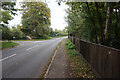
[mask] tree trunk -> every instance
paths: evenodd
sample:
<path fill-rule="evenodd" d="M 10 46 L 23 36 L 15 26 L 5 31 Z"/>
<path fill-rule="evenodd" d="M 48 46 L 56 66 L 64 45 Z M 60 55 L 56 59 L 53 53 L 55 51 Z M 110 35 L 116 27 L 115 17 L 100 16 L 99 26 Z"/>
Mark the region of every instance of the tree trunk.
<path fill-rule="evenodd" d="M 102 23 L 103 25 L 102 20 L 100 13 L 98 9 L 98 5 L 96 1 L 95 3 L 98 16 L 98 20 L 100 27 L 100 32 L 101 36 L 100 40 L 101 44 L 104 44 L 104 29 Z"/>
<path fill-rule="evenodd" d="M 117 12 L 118 14 L 117 9 L 116 7 L 116 25 L 115 34 L 115 38 L 118 39 L 118 24 L 117 26 L 118 22 L 118 17 Z"/>
<path fill-rule="evenodd" d="M 105 34 L 109 33 L 108 32 L 108 28 L 110 23 L 109 24 L 109 19 L 111 18 L 106 18 L 106 23 L 105 30 Z M 107 17 L 111 16 L 110 15 L 110 7 L 108 5 L 107 13 Z M 105 35 L 105 39 L 107 36 L 108 35 Z"/>
<path fill-rule="evenodd" d="M 110 14 L 112 13 L 112 9 L 111 9 L 110 5 L 108 5 L 107 12 L 106 24 L 104 33 L 105 35 L 105 45 L 108 46 L 109 46 L 111 36 L 110 38 L 110 30 L 109 32 L 110 28 L 109 30 L 110 26 L 111 20 Z"/>

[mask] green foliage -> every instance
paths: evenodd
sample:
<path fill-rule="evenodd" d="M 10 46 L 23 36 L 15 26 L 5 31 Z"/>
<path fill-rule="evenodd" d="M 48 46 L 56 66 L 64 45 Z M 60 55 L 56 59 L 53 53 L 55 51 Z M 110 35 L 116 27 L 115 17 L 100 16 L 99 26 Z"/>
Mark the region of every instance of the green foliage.
<path fill-rule="evenodd" d="M 8 21 L 13 19 L 14 18 L 10 15 L 16 15 L 15 11 L 16 11 L 18 10 L 13 7 L 16 5 L 15 2 L 3 2 L 1 3 L 1 7 L 2 9 L 0 11 L 0 16 L 1 14 L 0 19 L 0 24 L 1 26 L 9 23 L 8 22 Z"/>
<path fill-rule="evenodd" d="M 50 19 L 50 10 L 47 5 L 48 4 L 46 4 L 42 2 L 24 2 L 22 5 L 23 10 L 21 11 L 23 11 L 22 22 L 22 29 L 21 29 L 26 35 L 38 37 L 41 36 L 45 36 L 49 34 Z"/>
<path fill-rule="evenodd" d="M 19 25 L 16 26 L 18 27 L 12 27 L 12 29 L 10 29 L 12 37 L 12 39 L 21 39 L 26 36 L 25 35 L 21 30 L 21 26 Z"/>
<path fill-rule="evenodd" d="M 29 40 L 25 39 L 13 40 L 11 41 L 35 41 L 48 40 L 53 38 L 51 37 L 47 37 L 47 38 L 35 39 L 33 39 Z"/>
<path fill-rule="evenodd" d="M 3 25 L 5 26 L 2 26 L 2 39 L 4 40 L 8 39 L 9 40 L 12 38 L 10 30 L 7 26 Z"/>
<path fill-rule="evenodd" d="M 75 57 L 80 54 L 74 50 L 76 49 L 71 49 L 73 50 L 69 50 L 68 53 L 72 59 L 72 57 Z"/>
<path fill-rule="evenodd" d="M 76 37 L 92 42 L 108 46 L 111 46 L 116 48 L 120 48 L 119 46 L 120 44 L 120 26 L 120 12 L 119 5 L 120 7 L 120 2 L 111 3 L 101 2 L 68 2 L 65 4 L 69 5 L 69 7 L 67 11 L 68 15 L 66 18 L 68 25 L 67 30 L 68 28 L 69 35 Z"/>
<path fill-rule="evenodd" d="M 1 6 L 3 10 L 8 11 L 13 15 L 17 15 L 16 14 L 15 12 L 18 10 L 13 7 L 17 4 L 14 2 L 2 2 Z"/>
<path fill-rule="evenodd" d="M 67 36 L 67 32 L 66 29 L 60 30 L 54 29 L 56 30 L 53 30 L 51 35 L 62 36 Z"/>
<path fill-rule="evenodd" d="M 67 49 L 75 49 L 75 45 L 69 40 L 67 40 L 66 43 Z"/>
<path fill-rule="evenodd" d="M 74 57 L 78 55 L 78 52 L 75 51 L 75 45 L 68 39 L 66 39 L 66 43 L 65 43 L 67 51 L 70 56 L 70 57 Z"/>
<path fill-rule="evenodd" d="M 13 19 L 13 17 L 8 13 L 11 11 L 0 11 L 1 15 L 1 20 L 3 23 L 8 24 L 8 21 Z"/>
<path fill-rule="evenodd" d="M 10 30 L 7 25 L 9 24 L 8 21 L 13 19 L 12 15 L 16 15 L 15 11 L 16 11 L 18 10 L 14 9 L 14 6 L 17 5 L 13 2 L 3 2 L 1 3 L 1 7 L 2 9 L 0 11 L 0 16 L 1 14 L 0 19 L 0 29 L 2 29 L 0 32 L 2 32 L 2 39 L 12 39 L 12 36 Z"/>
<path fill-rule="evenodd" d="M 68 49 L 75 49 L 75 45 L 73 43 L 69 43 L 68 45 Z"/>
<path fill-rule="evenodd" d="M 69 74 L 72 76 L 70 77 L 83 78 L 95 78 L 95 76 L 93 72 L 92 72 L 90 67 L 88 66 L 80 55 L 80 53 L 79 53 L 74 49 L 70 49 L 69 50 L 68 45 L 72 43 L 71 42 L 69 39 L 66 39 L 66 41 L 65 45 L 68 55 L 69 55 L 72 62 L 70 65 L 73 71 L 73 73 Z"/>
<path fill-rule="evenodd" d="M 11 48 L 18 45 L 17 43 L 9 42 L 2 42 L 2 49 L 9 48 Z"/>

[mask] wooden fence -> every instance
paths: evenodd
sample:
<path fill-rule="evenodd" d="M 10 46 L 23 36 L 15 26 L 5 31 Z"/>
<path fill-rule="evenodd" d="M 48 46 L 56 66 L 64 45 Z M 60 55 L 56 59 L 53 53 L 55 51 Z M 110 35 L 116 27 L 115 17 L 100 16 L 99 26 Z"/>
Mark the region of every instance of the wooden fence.
<path fill-rule="evenodd" d="M 97 44 L 89 42 L 84 41 L 79 39 L 80 38 L 76 38 L 69 36 L 69 38 L 72 42 L 73 43 L 76 45 L 76 50 L 80 53 L 81 53 L 85 60 L 89 63 L 93 70 L 95 70 L 95 72 L 97 72 L 101 78 L 119 78 L 120 76 L 120 50 L 119 50 L 112 48 Z"/>

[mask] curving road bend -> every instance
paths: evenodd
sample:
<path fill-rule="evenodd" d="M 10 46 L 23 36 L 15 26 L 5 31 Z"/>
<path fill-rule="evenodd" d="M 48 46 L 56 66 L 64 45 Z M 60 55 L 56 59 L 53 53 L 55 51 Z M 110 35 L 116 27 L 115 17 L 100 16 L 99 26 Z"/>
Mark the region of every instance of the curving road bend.
<path fill-rule="evenodd" d="M 48 63 L 49 60 L 55 49 L 61 41 L 65 38 L 67 37 L 62 37 L 60 38 L 56 38 L 48 40 L 40 41 L 15 41 L 20 44 L 20 45 L 14 48 L 9 49 L 7 50 L 3 50 L 2 53 L 2 59 L 0 59 L 0 62 L 2 62 L 2 77 L 5 78 L 40 78 L 41 75 L 44 69 Z"/>

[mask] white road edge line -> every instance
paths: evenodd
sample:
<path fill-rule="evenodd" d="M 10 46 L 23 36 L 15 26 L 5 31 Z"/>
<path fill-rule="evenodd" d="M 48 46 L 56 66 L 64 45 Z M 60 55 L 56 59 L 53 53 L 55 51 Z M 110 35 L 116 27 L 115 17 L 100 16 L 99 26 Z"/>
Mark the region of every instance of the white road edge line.
<path fill-rule="evenodd" d="M 12 57 L 16 55 L 17 54 L 12 54 L 14 55 L 11 55 L 7 57 L 0 60 L 1 61 L 5 60 Z"/>

